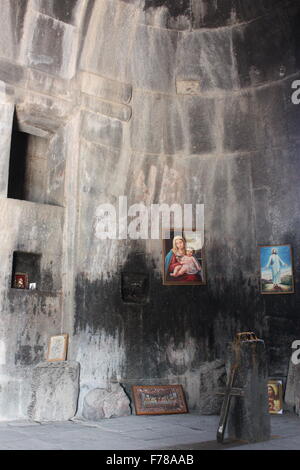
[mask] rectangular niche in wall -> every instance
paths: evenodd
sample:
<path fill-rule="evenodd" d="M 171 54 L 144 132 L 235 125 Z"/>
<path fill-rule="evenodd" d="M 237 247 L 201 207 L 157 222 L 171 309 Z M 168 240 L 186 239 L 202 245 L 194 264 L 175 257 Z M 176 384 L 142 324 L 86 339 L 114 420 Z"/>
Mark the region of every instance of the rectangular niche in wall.
<path fill-rule="evenodd" d="M 122 300 L 127 303 L 131 303 L 142 304 L 146 303 L 148 299 L 149 283 L 149 279 L 148 274 L 140 273 L 135 273 L 123 272 L 121 278 L 121 286 Z"/>
<path fill-rule="evenodd" d="M 24 252 L 15 251 L 13 254 L 12 277 L 11 287 L 21 289 L 30 289 L 28 288 L 38 289 L 40 285 L 40 281 L 41 277 L 40 268 L 41 255 L 39 254 Z"/>
<path fill-rule="evenodd" d="M 7 197 L 9 198 L 29 201 L 43 204 L 48 203 L 49 195 L 49 191 L 48 187 L 49 181 L 48 173 L 49 169 L 48 157 L 49 147 L 49 138 L 38 136 L 24 131 L 27 127 L 19 123 L 15 112 L 13 123 L 11 142 L 11 146 L 9 167 L 8 188 Z"/>

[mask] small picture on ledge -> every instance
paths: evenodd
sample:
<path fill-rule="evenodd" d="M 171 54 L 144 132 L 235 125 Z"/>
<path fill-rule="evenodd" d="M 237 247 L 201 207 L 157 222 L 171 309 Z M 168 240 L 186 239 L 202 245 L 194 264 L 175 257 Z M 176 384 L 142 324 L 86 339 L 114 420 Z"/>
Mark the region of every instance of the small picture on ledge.
<path fill-rule="evenodd" d="M 25 273 L 15 273 L 14 275 L 13 288 L 20 289 L 28 289 L 28 275 Z"/>
<path fill-rule="evenodd" d="M 51 337 L 49 341 L 49 344 L 47 360 L 48 362 L 57 361 L 65 361 L 67 356 L 68 336 L 68 334 L 63 334 L 59 335 L 56 335 Z"/>

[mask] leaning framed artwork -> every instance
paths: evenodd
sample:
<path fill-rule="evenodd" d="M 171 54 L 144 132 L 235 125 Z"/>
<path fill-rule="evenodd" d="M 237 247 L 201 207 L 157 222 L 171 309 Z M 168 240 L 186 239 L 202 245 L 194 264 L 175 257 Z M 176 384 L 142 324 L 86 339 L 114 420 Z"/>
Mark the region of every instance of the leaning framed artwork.
<path fill-rule="evenodd" d="M 51 362 L 56 361 L 65 361 L 67 356 L 68 338 L 68 334 L 60 334 L 62 335 L 58 335 L 52 336 L 50 337 L 48 350 L 47 361 Z"/>
<path fill-rule="evenodd" d="M 292 264 L 292 250 L 290 245 L 265 245 L 263 246 L 259 246 L 260 276 L 261 294 L 289 294 L 294 293 L 293 262 Z"/>
<path fill-rule="evenodd" d="M 272 414 L 282 414 L 283 412 L 283 385 L 282 380 L 269 380 L 268 383 L 268 395 L 269 413 Z"/>
<path fill-rule="evenodd" d="M 132 386 L 132 392 L 135 409 L 137 415 L 147 415 L 170 414 L 177 414 L 188 413 L 187 406 L 182 386 L 180 385 L 159 385 L 155 386 Z"/>
<path fill-rule="evenodd" d="M 162 235 L 163 271 L 163 285 L 202 285 L 206 284 L 203 240 L 203 233 L 200 231 L 192 230 L 162 229 Z"/>

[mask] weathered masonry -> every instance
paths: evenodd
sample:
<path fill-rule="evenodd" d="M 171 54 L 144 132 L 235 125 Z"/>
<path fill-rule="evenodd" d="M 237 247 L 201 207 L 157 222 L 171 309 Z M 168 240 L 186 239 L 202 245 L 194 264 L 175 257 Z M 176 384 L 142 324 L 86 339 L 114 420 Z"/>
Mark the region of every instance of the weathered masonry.
<path fill-rule="evenodd" d="M 292 340 L 300 339 L 299 294 L 299 199 L 299 129 L 300 107 L 291 103 L 292 83 L 300 78 L 300 1 L 296 0 L 68 0 L 1 0 L 0 46 L 0 420 L 26 417 L 30 398 L 33 367 L 45 359 L 49 336 L 64 332 L 70 334 L 69 359 L 80 363 L 80 415 L 84 396 L 93 388 L 105 388 L 114 380 L 125 384 L 182 383 L 191 409 L 206 410 L 203 401 L 209 392 L 206 373 L 214 367 L 216 381 L 223 382 L 221 367 L 227 344 L 238 331 L 253 331 L 265 341 L 271 376 L 286 379 Z M 127 202 L 205 204 L 205 249 L 207 265 L 207 286 L 162 286 L 161 241 L 100 240 L 95 236 L 97 207 L 102 203 L 116 204 L 120 195 L 127 195 Z M 294 257 L 295 295 L 260 295 L 259 283 L 258 244 L 292 244 Z M 15 289 L 12 282 L 14 272 L 30 272 L 37 289 Z M 134 301 L 130 292 L 135 281 L 143 286 Z"/>

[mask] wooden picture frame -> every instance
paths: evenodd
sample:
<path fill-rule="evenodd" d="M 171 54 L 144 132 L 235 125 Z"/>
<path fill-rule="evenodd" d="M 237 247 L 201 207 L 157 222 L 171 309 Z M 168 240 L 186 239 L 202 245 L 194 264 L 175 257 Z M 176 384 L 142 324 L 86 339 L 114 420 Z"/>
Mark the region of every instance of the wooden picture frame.
<path fill-rule="evenodd" d="M 283 414 L 283 384 L 282 380 L 269 380 L 268 383 L 268 393 L 269 413 L 272 414 Z"/>
<path fill-rule="evenodd" d="M 13 288 L 20 289 L 28 289 L 28 274 L 26 273 L 22 273 L 16 272 L 15 274 L 14 272 L 13 284 Z"/>
<path fill-rule="evenodd" d="M 162 258 L 163 285 L 206 285 L 206 276 L 204 250 L 204 233 L 199 230 L 170 228 L 172 229 L 162 229 Z M 180 251 L 179 243 L 184 244 L 181 248 L 182 253 L 179 251 L 176 252 L 176 246 Z"/>
<path fill-rule="evenodd" d="M 136 414 L 137 415 L 149 415 L 172 414 L 179 414 L 188 413 L 188 410 L 183 390 L 182 385 L 163 385 L 139 386 L 132 386 L 132 393 Z"/>
<path fill-rule="evenodd" d="M 67 356 L 68 338 L 68 334 L 60 334 L 62 335 L 58 335 L 52 336 L 50 337 L 48 350 L 47 359 L 48 362 L 65 361 Z"/>
<path fill-rule="evenodd" d="M 261 294 L 267 295 L 274 294 L 294 294 L 293 259 L 291 245 L 283 245 L 260 245 L 259 248 L 260 283 Z"/>

